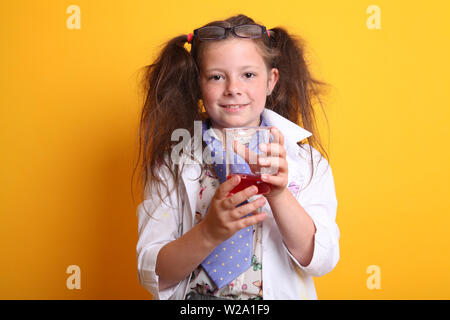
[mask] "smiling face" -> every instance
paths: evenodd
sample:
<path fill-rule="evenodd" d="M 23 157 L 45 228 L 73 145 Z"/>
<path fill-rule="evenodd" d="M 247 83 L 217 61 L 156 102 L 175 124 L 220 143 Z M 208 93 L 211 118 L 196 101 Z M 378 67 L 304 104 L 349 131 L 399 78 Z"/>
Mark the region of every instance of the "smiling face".
<path fill-rule="evenodd" d="M 214 128 L 219 129 L 230 127 L 259 126 L 260 120 L 260 115 L 264 109 L 268 90 L 272 91 L 278 79 L 278 70 L 274 68 L 268 72 L 267 68 L 261 55 L 258 51 L 254 42 L 249 39 L 241 39 L 231 38 L 226 40 L 216 41 L 207 44 L 202 55 L 200 70 L 200 84 L 202 92 L 203 103 Z"/>

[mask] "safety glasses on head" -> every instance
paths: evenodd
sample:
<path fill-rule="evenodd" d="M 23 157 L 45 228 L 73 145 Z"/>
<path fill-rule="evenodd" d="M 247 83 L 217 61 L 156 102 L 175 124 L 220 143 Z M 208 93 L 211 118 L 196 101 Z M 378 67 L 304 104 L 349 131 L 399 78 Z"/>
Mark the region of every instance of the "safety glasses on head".
<path fill-rule="evenodd" d="M 254 24 L 245 24 L 231 27 L 213 26 L 207 26 L 200 28 L 194 30 L 193 35 L 192 33 L 188 35 L 188 43 L 192 44 L 191 50 L 192 50 L 194 38 L 195 38 L 201 41 L 210 41 L 223 39 L 227 37 L 230 31 L 237 37 L 242 38 L 249 38 L 253 39 L 256 38 L 265 37 L 270 48 L 270 36 L 265 26 Z"/>

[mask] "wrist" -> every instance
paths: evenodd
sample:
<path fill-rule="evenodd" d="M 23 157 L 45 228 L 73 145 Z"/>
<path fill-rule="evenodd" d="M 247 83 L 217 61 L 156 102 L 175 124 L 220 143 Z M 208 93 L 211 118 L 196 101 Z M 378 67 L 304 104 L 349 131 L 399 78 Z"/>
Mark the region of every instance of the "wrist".
<path fill-rule="evenodd" d="M 284 189 L 274 192 L 275 190 L 271 192 L 270 192 L 266 195 L 264 195 L 270 204 L 271 203 L 276 202 L 285 197 L 289 191 L 287 187 L 284 188 Z"/>
<path fill-rule="evenodd" d="M 201 220 L 196 226 L 203 241 L 202 241 L 207 248 L 212 250 L 220 244 L 222 242 L 215 239 L 213 234 L 210 233 L 207 225 L 205 222 L 205 220 Z"/>

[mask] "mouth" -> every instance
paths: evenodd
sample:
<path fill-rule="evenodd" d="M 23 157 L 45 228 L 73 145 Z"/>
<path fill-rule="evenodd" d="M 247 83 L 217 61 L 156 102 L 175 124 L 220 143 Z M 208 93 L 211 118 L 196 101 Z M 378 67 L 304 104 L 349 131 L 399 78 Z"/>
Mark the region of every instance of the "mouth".
<path fill-rule="evenodd" d="M 227 111 L 231 112 L 235 112 L 239 111 L 243 109 L 250 104 L 248 103 L 246 104 L 236 104 L 220 105 L 223 108 Z"/>

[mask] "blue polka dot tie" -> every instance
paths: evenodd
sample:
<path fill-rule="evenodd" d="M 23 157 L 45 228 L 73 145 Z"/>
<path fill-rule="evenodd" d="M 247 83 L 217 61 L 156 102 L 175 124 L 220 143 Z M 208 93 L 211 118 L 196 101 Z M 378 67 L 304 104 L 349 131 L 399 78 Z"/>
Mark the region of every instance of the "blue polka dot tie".
<path fill-rule="evenodd" d="M 245 271 L 251 266 L 251 260 L 253 245 L 253 226 L 249 226 L 238 231 L 233 236 L 216 247 L 212 252 L 201 264 L 203 268 L 219 289 L 228 284 Z M 203 135 L 205 142 L 210 149 L 212 158 L 214 161 L 213 166 L 220 183 L 226 182 L 226 175 L 225 160 L 225 152 L 222 147 L 222 143 L 217 139 L 210 135 Z M 240 167 L 238 172 L 247 173 L 251 174 L 250 167 L 245 163 L 236 165 Z M 203 125 L 203 134 L 210 126 L 209 118 Z M 249 203 L 245 201 L 238 205 L 239 206 Z M 263 119 L 260 126 L 264 125 Z"/>

